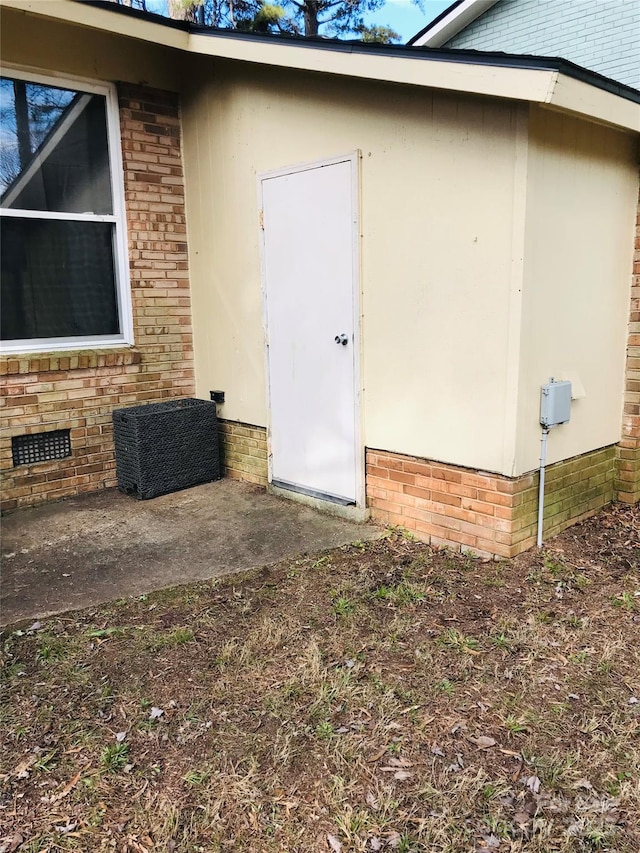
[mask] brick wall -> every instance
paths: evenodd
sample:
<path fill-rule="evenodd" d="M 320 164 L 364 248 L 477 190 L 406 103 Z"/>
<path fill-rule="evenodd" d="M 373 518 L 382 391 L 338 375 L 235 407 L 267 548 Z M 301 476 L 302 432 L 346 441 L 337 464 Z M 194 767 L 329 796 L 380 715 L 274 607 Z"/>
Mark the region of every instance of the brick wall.
<path fill-rule="evenodd" d="M 530 473 L 515 479 L 378 450 L 366 450 L 366 485 L 367 503 L 374 519 L 385 524 L 404 528 L 431 544 L 467 549 L 482 554 L 512 557 L 535 544 L 537 528 L 538 473 Z M 613 499 L 615 448 L 610 447 L 557 463 L 546 470 L 544 537 L 548 538 L 596 511 Z"/>
<path fill-rule="evenodd" d="M 618 446 L 616 490 L 618 499 L 627 502 L 634 503 L 640 500 L 640 195 L 639 197 L 635 237 L 635 245 L 632 280 L 626 367 L 626 381 L 622 431 L 622 438 Z"/>
<path fill-rule="evenodd" d="M 133 347 L 0 358 L 2 421 L 7 425 L 0 440 L 0 474 L 2 478 L 2 509 L 9 509 L 116 485 L 111 418 L 112 408 L 194 394 L 194 377 L 179 101 L 177 94 L 122 84 L 119 91 L 124 178 L 135 342 Z M 71 429 L 72 456 L 66 459 L 12 468 L 11 436 L 58 429 Z"/>
<path fill-rule="evenodd" d="M 221 456 L 225 476 L 264 486 L 267 485 L 268 473 L 266 428 L 238 422 L 219 420 L 219 426 L 221 442 Z"/>

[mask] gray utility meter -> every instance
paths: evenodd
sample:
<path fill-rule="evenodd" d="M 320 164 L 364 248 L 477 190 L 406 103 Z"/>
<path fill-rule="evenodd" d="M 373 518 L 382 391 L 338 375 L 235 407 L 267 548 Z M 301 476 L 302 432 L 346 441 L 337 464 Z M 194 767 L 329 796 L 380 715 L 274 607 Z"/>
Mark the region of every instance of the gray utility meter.
<path fill-rule="evenodd" d="M 570 381 L 554 381 L 552 377 L 548 383 L 541 387 L 540 423 L 544 427 L 549 428 L 566 423 L 570 420 L 572 387 Z"/>

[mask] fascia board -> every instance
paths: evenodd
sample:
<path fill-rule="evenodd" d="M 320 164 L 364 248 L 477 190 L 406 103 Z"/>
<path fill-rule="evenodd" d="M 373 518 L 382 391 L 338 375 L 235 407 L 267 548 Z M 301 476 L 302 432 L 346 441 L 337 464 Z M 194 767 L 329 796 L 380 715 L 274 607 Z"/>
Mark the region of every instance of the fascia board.
<path fill-rule="evenodd" d="M 70 0 L 0 0 L 0 10 L 4 7 L 42 18 L 47 18 L 133 38 L 172 48 L 188 50 L 189 33 L 185 31 L 129 16 L 115 14 L 107 10 Z"/>
<path fill-rule="evenodd" d="M 411 40 L 410 45 L 418 47 L 422 46 L 435 47 L 440 47 L 474 21 L 499 1 L 497 0 L 463 0 L 463 2 L 421 35 Z"/>
<path fill-rule="evenodd" d="M 406 57 L 372 55 L 342 50 L 338 51 L 271 42 L 248 42 L 221 37 L 192 34 L 189 47 L 192 53 L 267 65 L 358 78 L 521 100 L 545 101 L 557 72 L 546 69 L 533 69 L 493 66 Z"/>
<path fill-rule="evenodd" d="M 598 88 L 560 73 L 557 78 L 546 102 L 547 106 L 566 112 L 570 112 L 585 116 L 599 122 L 633 131 L 640 132 L 640 104 L 634 102 Z"/>

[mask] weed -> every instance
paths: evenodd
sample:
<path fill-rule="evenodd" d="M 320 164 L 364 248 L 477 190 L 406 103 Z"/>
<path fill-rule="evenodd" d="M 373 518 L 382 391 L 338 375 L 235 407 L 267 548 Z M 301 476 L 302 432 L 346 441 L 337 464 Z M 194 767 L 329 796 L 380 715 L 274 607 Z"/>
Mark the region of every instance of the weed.
<path fill-rule="evenodd" d="M 491 644 L 500 649 L 507 649 L 511 647 L 513 643 L 513 641 L 505 632 L 501 632 L 500 634 L 490 637 L 489 640 Z"/>
<path fill-rule="evenodd" d="M 519 734 L 528 731 L 527 721 L 521 718 L 519 719 L 512 715 L 507 715 L 502 722 L 503 727 L 511 734 Z"/>
<path fill-rule="evenodd" d="M 606 789 L 610 796 L 617 797 L 620 795 L 622 784 L 629 781 L 633 778 L 633 774 L 629 771 L 620 771 L 615 774 L 615 778 L 613 780 L 609 780 L 606 785 Z"/>
<path fill-rule="evenodd" d="M 52 636 L 45 636 L 41 638 L 41 643 L 36 653 L 36 661 L 43 664 L 53 664 L 63 661 L 67 656 L 68 652 L 65 642 L 59 638 Z"/>
<path fill-rule="evenodd" d="M 373 593 L 374 598 L 380 600 L 389 601 L 390 603 L 399 605 L 421 603 L 427 598 L 427 591 L 422 587 L 418 585 L 407 581 L 404 581 L 394 586 L 380 585 Z"/>
<path fill-rule="evenodd" d="M 560 578 L 566 574 L 566 567 L 559 561 L 554 560 L 548 557 L 544 557 L 544 566 L 550 573 L 554 578 Z"/>
<path fill-rule="evenodd" d="M 585 828 L 582 838 L 588 849 L 595 850 L 603 850 L 609 848 L 613 839 L 611 831 L 598 827 Z"/>
<path fill-rule="evenodd" d="M 634 610 L 635 602 L 633 594 L 627 591 L 624 591 L 612 599 L 612 603 L 615 607 L 622 608 L 628 610 Z"/>
<path fill-rule="evenodd" d="M 93 629 L 87 632 L 87 636 L 92 639 L 103 639 L 121 635 L 125 633 L 125 629 L 121 627 L 110 627 L 112 628 L 98 629 Z"/>
<path fill-rule="evenodd" d="M 434 687 L 437 692 L 445 694 L 449 696 L 453 695 L 454 691 L 454 686 L 450 680 L 446 679 L 442 679 L 434 684 Z"/>
<path fill-rule="evenodd" d="M 335 729 L 332 723 L 325 720 L 317 724 L 315 728 L 315 733 L 318 738 L 327 740 L 333 738 L 335 734 Z"/>
<path fill-rule="evenodd" d="M 191 642 L 194 638 L 193 632 L 190 628 L 184 627 L 179 627 L 166 634 L 159 634 L 149 642 L 148 647 L 152 652 L 179 646 Z"/>
<path fill-rule="evenodd" d="M 588 659 L 588 654 L 586 650 L 582 650 L 569 656 L 568 660 L 572 663 L 577 665 L 581 665 L 585 663 Z"/>
<path fill-rule="evenodd" d="M 461 652 L 468 653 L 476 653 L 479 646 L 478 640 L 470 636 L 465 636 L 453 628 L 449 628 L 437 641 L 439 645 Z"/>
<path fill-rule="evenodd" d="M 389 743 L 388 747 L 388 751 L 391 755 L 395 756 L 399 755 L 402 749 L 402 739 L 393 740 Z"/>
<path fill-rule="evenodd" d="M 370 676 L 370 680 L 373 686 L 381 693 L 387 693 L 389 689 L 388 687 L 376 673 L 372 673 Z"/>
<path fill-rule="evenodd" d="M 41 755 L 36 761 L 33 766 L 37 770 L 45 772 L 50 772 L 57 762 L 56 761 L 57 749 L 53 749 Z"/>
<path fill-rule="evenodd" d="M 351 600 L 343 596 L 338 596 L 333 599 L 332 607 L 333 611 L 337 616 L 345 617 L 354 613 L 355 607 Z"/>
<path fill-rule="evenodd" d="M 10 680 L 24 675 L 26 669 L 24 664 L 19 661 L 14 661 L 8 664 L 7 664 L 0 669 L 0 680 Z"/>
<path fill-rule="evenodd" d="M 101 764 L 107 772 L 116 772 L 121 769 L 127 764 L 129 756 L 129 746 L 125 743 L 117 743 L 106 746 L 102 751 L 100 757 Z"/>
<path fill-rule="evenodd" d="M 502 588 L 506 586 L 506 581 L 501 578 L 496 577 L 492 578 L 486 578 L 483 580 L 483 584 L 488 587 L 497 588 Z"/>
<path fill-rule="evenodd" d="M 211 776 L 211 769 L 206 769 L 188 771 L 183 778 L 186 783 L 193 785 L 201 785 L 208 781 Z"/>
<path fill-rule="evenodd" d="M 407 834 L 400 835 L 399 841 L 397 842 L 396 849 L 399 853 L 413 853 L 419 849 L 416 842 Z"/>

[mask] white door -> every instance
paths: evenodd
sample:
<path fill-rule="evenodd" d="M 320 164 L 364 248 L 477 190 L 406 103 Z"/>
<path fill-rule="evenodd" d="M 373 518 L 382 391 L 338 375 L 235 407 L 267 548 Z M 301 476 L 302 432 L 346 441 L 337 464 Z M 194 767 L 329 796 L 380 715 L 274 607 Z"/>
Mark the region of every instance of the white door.
<path fill-rule="evenodd" d="M 346 504 L 356 503 L 359 497 L 360 459 L 356 376 L 357 358 L 357 200 L 356 187 L 357 162 L 355 156 L 262 176 L 263 247 L 270 412 L 271 481 L 275 485 Z"/>

